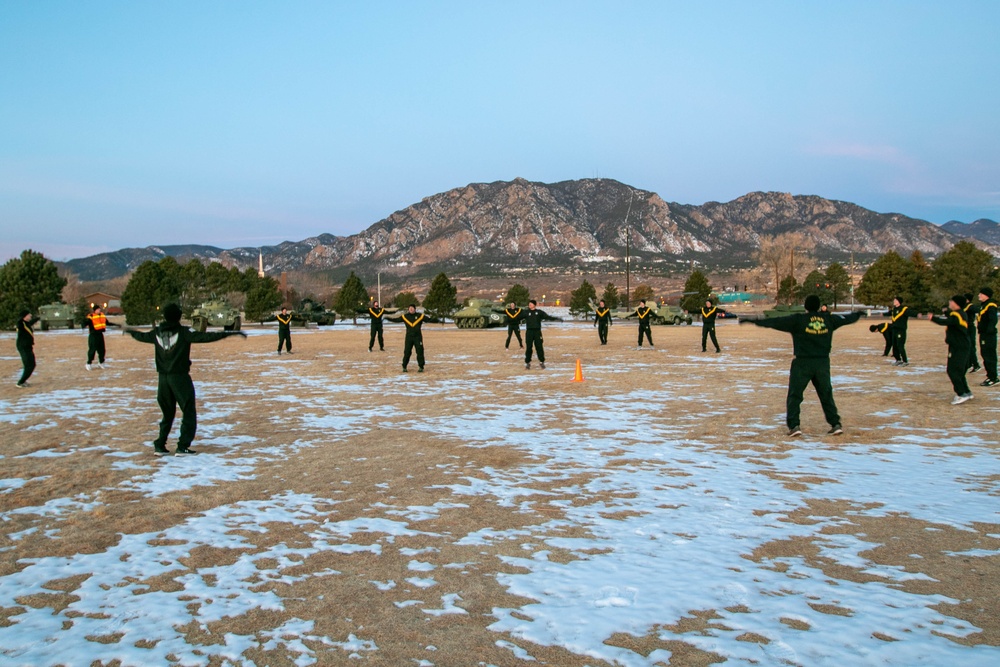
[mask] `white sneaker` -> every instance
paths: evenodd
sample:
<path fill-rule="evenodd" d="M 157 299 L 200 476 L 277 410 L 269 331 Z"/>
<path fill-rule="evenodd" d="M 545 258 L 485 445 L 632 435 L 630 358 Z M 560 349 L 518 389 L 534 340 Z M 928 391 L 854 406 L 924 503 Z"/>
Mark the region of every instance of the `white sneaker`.
<path fill-rule="evenodd" d="M 952 405 L 958 405 L 968 401 L 974 397 L 970 394 L 965 395 L 957 395 L 951 402 Z"/>
<path fill-rule="evenodd" d="M 101 369 L 105 369 L 106 367 L 105 363 L 100 363 L 98 364 Z"/>
<path fill-rule="evenodd" d="M 86 370 L 90 371 L 91 369 L 92 371 L 92 365 L 89 363 L 88 362 L 85 366 Z"/>

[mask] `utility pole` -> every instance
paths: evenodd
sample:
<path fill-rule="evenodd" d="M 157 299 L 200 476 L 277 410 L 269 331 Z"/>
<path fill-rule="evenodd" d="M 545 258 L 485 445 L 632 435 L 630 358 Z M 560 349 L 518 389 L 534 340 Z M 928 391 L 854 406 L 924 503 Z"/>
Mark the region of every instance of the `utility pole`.
<path fill-rule="evenodd" d="M 630 309 L 630 236 L 629 215 L 630 213 L 634 191 L 630 190 L 630 200 L 625 218 L 626 236 L 626 294 L 625 305 L 626 309 Z"/>

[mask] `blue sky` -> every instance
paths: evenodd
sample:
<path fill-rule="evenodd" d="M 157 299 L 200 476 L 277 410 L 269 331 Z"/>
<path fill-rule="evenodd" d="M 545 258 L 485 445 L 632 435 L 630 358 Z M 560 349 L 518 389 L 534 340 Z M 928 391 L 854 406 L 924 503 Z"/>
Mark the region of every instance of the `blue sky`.
<path fill-rule="evenodd" d="M 0 2 L 0 261 L 31 247 L 59 260 L 130 246 L 200 243 L 226 247 L 265 245 L 324 233 L 353 234 L 422 198 L 470 183 L 522 178 L 548 182 L 599 176 L 616 179 L 681 203 L 730 200 L 753 190 L 772 190 L 847 200 L 881 212 L 898 212 L 936 222 L 1000 217 L 1000 55 L 996 40 L 1000 2 L 609 2 L 42 2 Z"/>

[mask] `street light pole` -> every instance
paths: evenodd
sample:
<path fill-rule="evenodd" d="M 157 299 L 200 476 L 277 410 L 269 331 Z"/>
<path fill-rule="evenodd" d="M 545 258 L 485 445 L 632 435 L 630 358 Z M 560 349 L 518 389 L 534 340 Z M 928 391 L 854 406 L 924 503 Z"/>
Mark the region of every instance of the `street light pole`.
<path fill-rule="evenodd" d="M 634 192 L 630 188 L 630 198 L 628 207 L 625 218 L 626 236 L 626 301 L 625 305 L 626 309 L 630 309 L 630 233 L 629 218 Z"/>

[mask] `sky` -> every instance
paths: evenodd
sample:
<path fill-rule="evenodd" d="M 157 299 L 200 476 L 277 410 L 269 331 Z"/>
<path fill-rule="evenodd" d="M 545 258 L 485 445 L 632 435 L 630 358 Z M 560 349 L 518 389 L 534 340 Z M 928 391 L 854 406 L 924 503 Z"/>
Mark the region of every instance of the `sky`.
<path fill-rule="evenodd" d="M 548 183 L 581 178 L 609 177 L 684 204 L 727 201 L 756 190 L 818 195 L 941 223 L 1000 218 L 1000 52 L 994 39 L 1000 8 L 996 1 L 694 2 L 529 1 L 481 2 L 96 2 L 0 2 L 0 262 L 30 247 L 54 259 L 69 259 L 125 247 L 195 243 L 225 247 L 268 245 L 323 234 L 351 235 L 426 197 L 471 183 L 523 178 Z"/>

